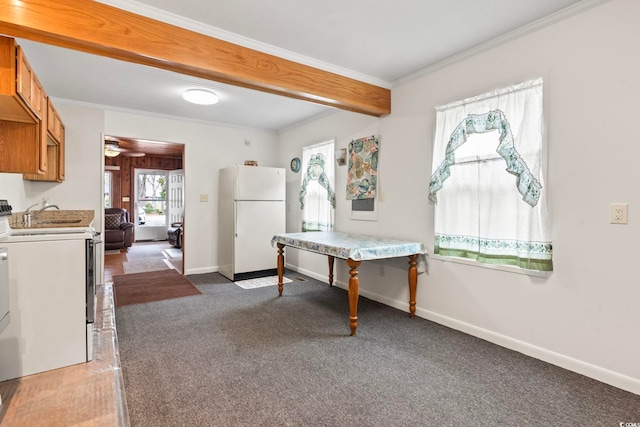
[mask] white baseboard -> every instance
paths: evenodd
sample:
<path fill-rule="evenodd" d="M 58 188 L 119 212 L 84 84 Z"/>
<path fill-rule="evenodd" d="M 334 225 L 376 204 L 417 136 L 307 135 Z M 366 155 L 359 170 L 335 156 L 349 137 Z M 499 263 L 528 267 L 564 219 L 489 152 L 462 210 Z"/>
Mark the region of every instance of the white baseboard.
<path fill-rule="evenodd" d="M 632 393 L 640 395 L 640 379 L 633 378 L 605 368 L 595 365 L 534 345 L 446 316 L 416 306 L 416 316 L 423 318 L 485 340 L 495 344 L 577 373 Z M 359 288 L 359 294 L 365 297 L 405 312 L 409 312 L 408 302 L 393 299 Z M 327 282 L 327 276 L 318 274 L 292 265 L 286 265 L 289 269 L 296 271 L 323 282 Z M 348 289 L 348 284 L 340 281 L 334 281 L 334 285 L 343 289 Z"/>
<path fill-rule="evenodd" d="M 424 318 L 496 344 L 546 362 L 583 375 L 632 393 L 640 395 L 640 380 L 607 369 L 566 355 L 562 354 L 482 328 L 430 311 L 422 309 L 417 309 L 416 314 Z"/>
<path fill-rule="evenodd" d="M 326 283 L 328 283 L 328 276 L 326 275 L 321 275 L 316 273 L 312 271 L 297 267 L 297 266 L 286 264 L 286 268 L 300 273 L 313 278 L 319 281 Z M 334 284 L 336 283 L 334 280 Z"/>
<path fill-rule="evenodd" d="M 204 274 L 208 273 L 217 272 L 219 271 L 219 268 L 216 266 L 212 267 L 200 268 L 190 269 L 186 269 L 184 275 L 199 274 Z"/>

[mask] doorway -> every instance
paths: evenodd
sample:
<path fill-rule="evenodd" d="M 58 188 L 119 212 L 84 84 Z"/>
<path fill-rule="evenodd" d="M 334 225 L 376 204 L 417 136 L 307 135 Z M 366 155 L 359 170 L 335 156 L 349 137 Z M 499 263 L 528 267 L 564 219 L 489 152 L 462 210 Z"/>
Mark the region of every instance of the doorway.
<path fill-rule="evenodd" d="M 104 277 L 137 272 L 138 264 L 145 264 L 145 260 L 153 258 L 164 259 L 167 267 L 175 269 L 184 274 L 184 266 L 183 247 L 178 248 L 169 242 L 167 228 L 179 218 L 184 218 L 184 144 L 110 136 L 104 136 L 105 150 L 104 164 L 103 199 L 105 206 L 125 209 L 129 214 L 129 220 L 134 225 L 134 246 L 106 253 Z M 178 195 L 178 202 L 172 200 L 172 195 Z"/>
<path fill-rule="evenodd" d="M 136 168 L 134 171 L 134 199 L 132 221 L 134 221 L 136 241 L 151 241 L 166 240 L 168 226 L 167 193 L 168 173 L 167 171 Z"/>

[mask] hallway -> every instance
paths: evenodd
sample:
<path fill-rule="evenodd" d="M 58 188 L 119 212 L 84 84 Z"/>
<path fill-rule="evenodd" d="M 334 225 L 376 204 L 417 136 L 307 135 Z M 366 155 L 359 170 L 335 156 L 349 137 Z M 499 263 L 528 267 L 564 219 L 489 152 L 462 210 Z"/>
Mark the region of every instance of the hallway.
<path fill-rule="evenodd" d="M 104 262 L 104 283 L 112 282 L 114 276 L 147 271 L 154 271 L 166 269 L 174 269 L 183 274 L 183 263 L 182 250 L 174 247 L 166 241 L 155 241 L 153 242 L 137 242 L 130 248 L 126 251 L 124 249 L 105 251 Z"/>

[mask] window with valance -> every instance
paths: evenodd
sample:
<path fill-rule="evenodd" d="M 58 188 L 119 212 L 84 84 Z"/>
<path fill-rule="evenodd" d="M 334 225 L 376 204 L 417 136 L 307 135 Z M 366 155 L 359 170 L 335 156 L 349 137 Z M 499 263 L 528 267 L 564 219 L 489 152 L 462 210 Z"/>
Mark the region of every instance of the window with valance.
<path fill-rule="evenodd" d="M 529 270 L 553 271 L 551 235 L 546 205 L 544 124 L 543 119 L 543 82 L 541 78 L 436 108 L 436 128 L 433 153 L 433 174 L 430 182 L 429 199 L 435 203 L 434 216 L 435 236 L 434 253 L 439 255 L 466 258 L 487 264 L 510 265 Z"/>
<path fill-rule="evenodd" d="M 335 185 L 334 150 L 336 141 L 332 139 L 315 145 L 303 148 L 302 157 L 302 164 L 301 189 L 299 195 L 300 207 L 302 211 L 302 231 L 332 231 L 334 222 L 334 212 L 336 204 L 336 200 L 334 191 Z"/>

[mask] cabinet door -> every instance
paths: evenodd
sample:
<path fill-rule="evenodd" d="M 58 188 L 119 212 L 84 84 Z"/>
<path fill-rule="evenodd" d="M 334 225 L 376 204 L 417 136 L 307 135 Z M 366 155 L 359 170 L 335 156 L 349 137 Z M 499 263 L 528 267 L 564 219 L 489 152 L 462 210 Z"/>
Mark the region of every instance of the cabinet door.
<path fill-rule="evenodd" d="M 17 65 L 16 92 L 20 95 L 27 105 L 31 106 L 32 100 L 32 89 L 31 87 L 33 79 L 33 71 L 24 54 L 21 48 L 17 45 L 16 49 L 17 55 Z"/>
<path fill-rule="evenodd" d="M 42 119 L 44 118 L 46 103 L 44 91 L 42 86 L 29 63 L 20 46 L 16 46 L 17 60 L 17 68 L 16 91 L 22 98 L 37 118 Z"/>
<path fill-rule="evenodd" d="M 56 112 L 49 98 L 47 101 L 47 129 L 50 134 L 55 138 L 56 120 Z"/>
<path fill-rule="evenodd" d="M 62 123 L 61 119 L 57 111 L 49 99 L 48 98 L 47 107 L 47 130 L 51 135 L 54 140 L 60 143 L 64 137 L 64 127 Z"/>
<path fill-rule="evenodd" d="M 60 116 L 49 98 L 47 98 L 47 130 L 50 136 L 57 144 L 57 152 L 56 163 L 57 175 L 55 179 L 56 181 L 60 182 L 64 181 L 65 175 L 65 129 Z"/>
<path fill-rule="evenodd" d="M 42 86 L 42 85 L 33 71 L 31 74 L 32 78 L 31 85 L 31 107 L 34 113 L 42 120 L 44 120 L 45 109 L 47 108 L 47 98 Z"/>
<path fill-rule="evenodd" d="M 64 181 L 65 177 L 65 147 L 64 130 L 64 126 L 61 126 L 61 138 L 58 144 L 58 157 L 57 159 L 58 163 L 57 167 L 58 171 L 58 177 L 57 181 L 60 182 Z"/>
<path fill-rule="evenodd" d="M 49 161 L 48 158 L 48 140 L 46 126 L 47 96 L 37 79 L 32 80 L 32 100 L 34 105 L 40 105 L 40 111 L 39 134 L 39 156 L 38 160 L 39 170 L 40 173 L 46 173 Z M 38 97 L 39 101 L 36 101 L 36 96 Z"/>

